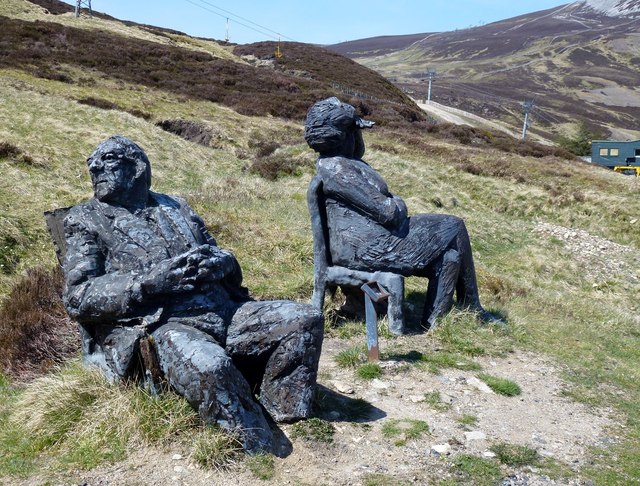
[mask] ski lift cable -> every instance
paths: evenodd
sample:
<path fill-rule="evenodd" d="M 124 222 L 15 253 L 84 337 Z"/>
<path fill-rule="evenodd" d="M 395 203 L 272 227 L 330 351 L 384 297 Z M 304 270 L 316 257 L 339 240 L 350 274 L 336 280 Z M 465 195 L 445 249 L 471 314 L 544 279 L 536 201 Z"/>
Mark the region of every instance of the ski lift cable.
<path fill-rule="evenodd" d="M 274 39 L 281 37 L 295 42 L 295 40 L 276 31 L 270 28 L 252 21 L 251 20 L 236 14 L 228 10 L 222 8 L 206 0 L 197 0 L 200 2 L 221 12 L 224 12 L 224 15 L 218 12 L 209 9 L 190 0 L 184 0 L 189 3 L 196 5 L 203 9 L 222 17 L 229 18 L 238 24 Z M 255 27 L 247 25 L 241 21 L 247 22 Z M 266 32 L 272 33 L 270 35 Z"/>

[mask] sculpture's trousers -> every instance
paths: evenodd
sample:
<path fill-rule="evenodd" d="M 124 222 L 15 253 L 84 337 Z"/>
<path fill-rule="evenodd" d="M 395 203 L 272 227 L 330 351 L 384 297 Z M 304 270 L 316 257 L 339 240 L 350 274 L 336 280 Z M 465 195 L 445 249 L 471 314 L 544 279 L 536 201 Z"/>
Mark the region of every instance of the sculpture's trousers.
<path fill-rule="evenodd" d="M 260 406 L 253 397 L 258 394 L 260 402 L 275 421 L 290 421 L 310 416 L 323 334 L 323 316 L 310 306 L 293 302 L 277 301 L 273 302 L 249 302 L 241 305 L 233 315 L 228 331 L 226 350 L 209 335 L 175 318 L 152 333 L 157 347 L 159 364 L 169 384 L 188 400 L 206 421 L 216 423 L 226 430 L 236 433 L 247 451 L 270 450 L 273 436 L 267 420 Z"/>
<path fill-rule="evenodd" d="M 273 301 L 271 302 L 249 302 L 242 305 L 233 316 L 227 335 L 226 349 L 255 392 L 259 394 L 261 403 L 273 419 L 279 422 L 286 422 L 310 417 L 323 335 L 323 317 L 321 313 L 309 305 L 286 301 Z"/>

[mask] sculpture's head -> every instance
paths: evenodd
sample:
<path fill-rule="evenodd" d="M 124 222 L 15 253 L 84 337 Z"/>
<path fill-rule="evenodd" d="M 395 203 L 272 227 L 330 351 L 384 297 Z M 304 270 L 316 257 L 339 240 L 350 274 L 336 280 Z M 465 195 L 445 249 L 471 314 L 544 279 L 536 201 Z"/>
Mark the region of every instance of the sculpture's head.
<path fill-rule="evenodd" d="M 124 206 L 134 206 L 146 203 L 151 182 L 151 170 L 150 163 L 144 151 L 136 144 L 127 138 L 116 134 L 98 145 L 87 161 L 95 196 L 98 200 L 112 204 Z"/>
<path fill-rule="evenodd" d="M 310 147 L 323 156 L 334 156 L 341 155 L 346 157 L 359 159 L 364 155 L 365 147 L 361 132 L 362 128 L 371 128 L 375 122 L 367 121 L 357 116 L 355 108 L 348 104 L 340 102 L 335 96 L 316 103 L 309 109 L 305 123 L 305 139 Z"/>

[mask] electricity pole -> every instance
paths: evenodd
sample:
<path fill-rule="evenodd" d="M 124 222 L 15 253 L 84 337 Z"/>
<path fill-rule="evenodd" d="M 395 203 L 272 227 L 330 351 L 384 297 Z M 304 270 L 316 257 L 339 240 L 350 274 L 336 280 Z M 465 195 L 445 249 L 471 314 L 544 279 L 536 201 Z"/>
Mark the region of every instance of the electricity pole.
<path fill-rule="evenodd" d="M 430 103 L 431 99 L 432 85 L 432 83 L 436 76 L 436 71 L 432 69 L 428 69 L 427 71 L 428 81 L 428 89 L 427 98 L 424 103 Z"/>
<path fill-rule="evenodd" d="M 75 17 L 80 17 L 81 13 L 81 8 L 84 6 L 87 10 L 88 8 L 89 16 L 92 17 L 92 15 L 91 0 L 77 0 L 75 10 Z"/>
<path fill-rule="evenodd" d="M 525 117 L 524 120 L 523 128 L 522 133 L 522 141 L 524 141 L 526 137 L 526 132 L 530 125 L 529 124 L 529 114 L 532 109 L 533 109 L 534 105 L 534 100 L 532 99 L 530 100 L 525 100 L 523 104 Z"/>
<path fill-rule="evenodd" d="M 230 40 L 229 33 L 229 18 L 226 18 L 226 29 L 225 42 L 227 42 L 227 44 Z"/>

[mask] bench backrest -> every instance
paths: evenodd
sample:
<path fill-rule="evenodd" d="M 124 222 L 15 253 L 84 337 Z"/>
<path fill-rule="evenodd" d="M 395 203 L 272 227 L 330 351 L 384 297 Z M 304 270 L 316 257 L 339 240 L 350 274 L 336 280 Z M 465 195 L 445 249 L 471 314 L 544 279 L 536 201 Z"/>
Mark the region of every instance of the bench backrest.
<path fill-rule="evenodd" d="M 70 207 L 60 208 L 50 211 L 46 211 L 44 214 L 46 225 L 53 241 L 56 255 L 61 266 L 62 265 L 66 252 L 66 243 L 64 235 L 64 219 L 71 208 Z"/>
<path fill-rule="evenodd" d="M 316 175 L 312 179 L 309 185 L 307 193 L 307 202 L 310 214 L 314 249 L 314 264 L 317 269 L 325 269 L 332 266 L 332 262 L 329 245 L 329 237 L 325 201 L 321 178 Z"/>

